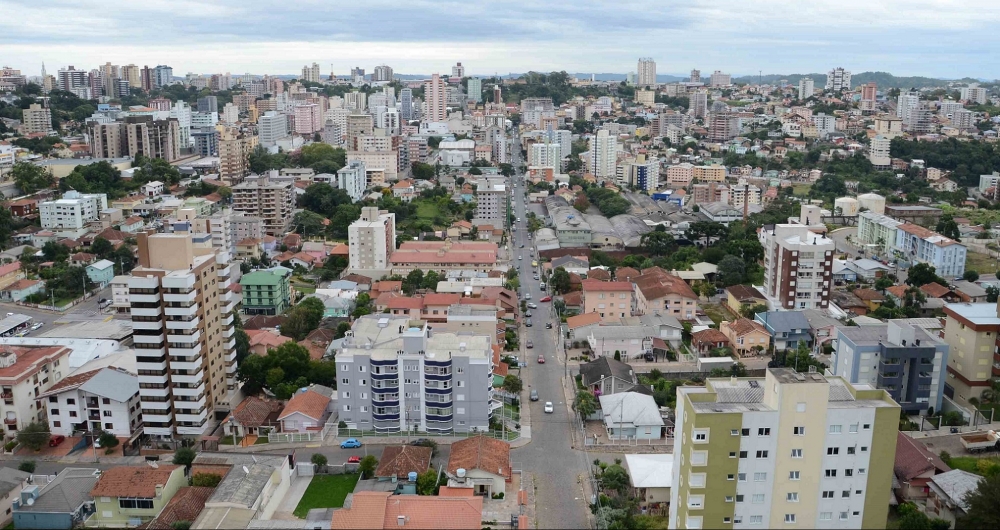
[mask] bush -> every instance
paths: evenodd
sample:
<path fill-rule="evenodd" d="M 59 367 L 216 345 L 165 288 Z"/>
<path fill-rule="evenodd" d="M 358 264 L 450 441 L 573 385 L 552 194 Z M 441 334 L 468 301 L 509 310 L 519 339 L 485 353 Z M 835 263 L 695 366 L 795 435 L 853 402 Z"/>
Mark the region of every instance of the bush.
<path fill-rule="evenodd" d="M 4 445 L 4 447 L 5 451 L 9 452 L 13 451 L 16 446 L 17 448 L 18 442 L 17 440 L 12 440 L 8 442 Z"/>
<path fill-rule="evenodd" d="M 217 487 L 223 478 L 220 475 L 211 473 L 195 473 L 191 479 L 191 485 L 199 487 Z"/>
<path fill-rule="evenodd" d="M 327 457 L 325 455 L 318 453 L 314 453 L 311 458 L 311 462 L 319 468 L 323 468 L 327 465 L 328 461 Z"/>
<path fill-rule="evenodd" d="M 120 443 L 118 439 L 115 435 L 111 433 L 103 430 L 98 439 L 101 447 L 108 448 L 112 448 L 117 447 Z"/>
<path fill-rule="evenodd" d="M 27 460 L 20 463 L 18 470 L 28 473 L 34 473 L 36 468 L 36 462 L 32 460 Z"/>
<path fill-rule="evenodd" d="M 183 465 L 187 467 L 190 467 L 196 457 L 196 454 L 194 450 L 190 448 L 182 447 L 176 451 L 172 461 L 176 465 Z"/>
<path fill-rule="evenodd" d="M 378 461 L 374 455 L 367 455 L 362 458 L 359 464 L 358 471 L 360 472 L 363 479 L 373 477 L 378 464 Z"/>

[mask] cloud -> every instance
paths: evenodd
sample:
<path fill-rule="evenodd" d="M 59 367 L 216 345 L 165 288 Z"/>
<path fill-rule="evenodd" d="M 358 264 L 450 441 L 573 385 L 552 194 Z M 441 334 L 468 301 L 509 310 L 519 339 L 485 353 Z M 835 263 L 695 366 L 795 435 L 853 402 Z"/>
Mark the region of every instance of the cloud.
<path fill-rule="evenodd" d="M 383 61 L 402 73 L 444 72 L 456 61 L 462 61 L 473 74 L 546 70 L 625 72 L 634 70 L 637 57 L 650 56 L 657 60 L 659 73 L 721 69 L 735 74 L 821 72 L 838 65 L 854 71 L 881 70 L 903 75 L 1000 77 L 1000 61 L 986 60 L 987 44 L 976 50 L 974 35 L 988 35 L 1000 19 L 1000 10 L 985 10 L 975 3 L 940 0 L 813 0 L 763 0 L 738 2 L 722 0 L 650 1 L 413 0 L 405 2 L 381 0 L 347 3 L 312 0 L 277 2 L 269 0 L 141 0 L 127 6 L 102 0 L 4 0 L 5 15 L 0 22 L 0 42 L 5 60 L 33 75 L 43 60 L 51 70 L 69 64 L 88 69 L 109 60 L 115 64 L 171 64 L 177 73 L 247 72 L 292 74 L 313 61 L 340 74 L 356 64 L 369 69 Z"/>

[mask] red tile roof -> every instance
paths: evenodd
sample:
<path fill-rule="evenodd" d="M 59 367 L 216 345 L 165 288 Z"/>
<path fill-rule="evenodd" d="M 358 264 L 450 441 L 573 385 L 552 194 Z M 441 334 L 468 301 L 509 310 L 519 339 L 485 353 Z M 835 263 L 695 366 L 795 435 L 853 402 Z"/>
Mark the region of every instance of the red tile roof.
<path fill-rule="evenodd" d="M 430 466 L 433 451 L 431 447 L 403 445 L 404 446 L 388 446 L 383 449 L 382 456 L 375 474 L 376 477 L 388 477 L 395 476 L 400 479 L 406 479 L 410 472 L 424 473 Z"/>
<path fill-rule="evenodd" d="M 156 497 L 156 485 L 164 486 L 170 478 L 171 474 L 181 466 L 161 464 L 155 469 L 145 465 L 139 466 L 121 466 L 113 467 L 103 471 L 98 481 L 90 492 L 91 497 L 131 497 L 152 498 Z"/>
<path fill-rule="evenodd" d="M 203 510 L 208 499 L 214 492 L 216 488 L 206 487 L 184 487 L 179 489 L 156 518 L 145 527 L 146 530 L 173 530 L 173 523 L 180 521 L 193 522 Z"/>
<path fill-rule="evenodd" d="M 331 528 L 335 530 L 346 529 L 390 529 L 401 528 L 406 529 L 449 530 L 479 530 L 482 526 L 482 515 L 483 501 L 481 497 L 453 497 L 405 495 L 394 496 L 388 492 L 363 491 L 354 494 L 351 507 L 335 511 L 331 523 Z M 404 525 L 399 525 L 399 516 L 403 517 Z"/>
<path fill-rule="evenodd" d="M 588 279 L 591 279 L 605 281 L 611 281 L 611 274 L 606 270 L 598 268 L 591 268 L 587 273 Z"/>
<path fill-rule="evenodd" d="M 477 469 L 509 479 L 511 475 L 510 454 L 510 444 L 484 435 L 479 435 L 452 444 L 447 469 L 449 473 L 454 474 L 459 468 L 468 470 Z"/>
<path fill-rule="evenodd" d="M 266 425 L 276 420 L 279 412 L 282 408 L 281 403 L 274 401 L 265 401 L 254 396 L 250 396 L 240 402 L 230 415 L 243 427 L 258 427 Z"/>
<path fill-rule="evenodd" d="M 894 465 L 894 472 L 899 479 L 905 482 L 926 473 L 938 474 L 952 470 L 939 457 L 929 450 L 924 445 L 901 432 L 898 432 Z"/>
<path fill-rule="evenodd" d="M 713 345 L 721 342 L 728 343 L 729 341 L 728 337 L 720 331 L 713 328 L 702 330 L 692 334 L 692 343 L 696 346 L 700 344 L 708 344 Z"/>
<path fill-rule="evenodd" d="M 324 417 L 327 409 L 331 400 L 330 398 L 312 390 L 308 390 L 304 392 L 299 392 L 291 397 L 278 417 L 281 420 L 295 413 L 299 413 L 318 421 Z"/>
<path fill-rule="evenodd" d="M 568 329 L 572 330 L 581 327 L 600 323 L 603 320 L 599 313 L 592 312 L 573 316 L 567 318 L 566 323 Z"/>
<path fill-rule="evenodd" d="M 935 298 L 940 298 L 946 295 L 952 291 L 950 289 L 937 283 L 931 283 L 920 286 L 920 290 L 930 297 Z"/>
<path fill-rule="evenodd" d="M 755 321 L 745 318 L 741 318 L 729 323 L 729 326 L 737 336 L 744 335 L 755 331 L 767 333 L 766 329 L 760 324 Z"/>
<path fill-rule="evenodd" d="M 872 289 L 861 288 L 853 290 L 853 294 L 863 301 L 883 301 L 885 298 L 882 293 L 879 292 Z"/>
<path fill-rule="evenodd" d="M 583 292 L 605 292 L 612 291 L 616 292 L 623 291 L 627 291 L 631 292 L 633 289 L 632 283 L 620 281 L 602 281 L 590 278 L 582 280 Z"/>
<path fill-rule="evenodd" d="M 616 280 L 629 282 L 633 281 L 640 275 L 639 271 L 633 268 L 629 267 L 621 267 L 615 270 L 615 276 Z"/>
<path fill-rule="evenodd" d="M 4 345 L 0 347 L 0 352 L 10 352 L 16 354 L 16 362 L 9 366 L 0 368 L 0 384 L 16 384 L 28 378 L 42 369 L 43 365 L 70 353 L 70 349 L 62 346 L 44 347 L 23 347 Z"/>

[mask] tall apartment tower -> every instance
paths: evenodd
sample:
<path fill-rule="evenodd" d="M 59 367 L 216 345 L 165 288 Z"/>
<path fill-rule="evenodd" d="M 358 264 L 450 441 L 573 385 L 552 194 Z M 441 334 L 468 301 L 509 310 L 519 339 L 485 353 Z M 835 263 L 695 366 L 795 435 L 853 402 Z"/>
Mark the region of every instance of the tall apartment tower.
<path fill-rule="evenodd" d="M 710 80 L 710 86 L 715 87 L 724 87 L 732 85 L 731 79 L 731 75 L 717 70 L 712 73 Z"/>
<path fill-rule="evenodd" d="M 507 225 L 509 220 L 508 211 L 508 191 L 503 179 L 481 179 L 476 190 L 477 203 L 473 223 L 478 226 L 485 224 L 489 224 L 495 227 L 503 227 Z"/>
<path fill-rule="evenodd" d="M 173 80 L 173 72 L 172 67 L 164 65 L 157 65 L 154 70 L 154 83 L 156 88 L 172 84 Z"/>
<path fill-rule="evenodd" d="M 122 78 L 127 80 L 130 88 L 140 88 L 142 87 L 141 83 L 140 70 L 137 66 L 133 64 L 122 66 L 121 72 Z"/>
<path fill-rule="evenodd" d="M 425 101 L 427 112 L 424 117 L 425 121 L 432 122 L 443 122 L 447 121 L 447 93 L 445 81 L 437 74 L 433 74 L 430 80 L 424 82 L 425 94 Z"/>
<path fill-rule="evenodd" d="M 467 94 L 467 99 L 476 103 L 482 102 L 482 79 L 473 77 L 468 79 Z"/>
<path fill-rule="evenodd" d="M 270 236 L 283 236 L 288 229 L 292 220 L 295 201 L 295 195 L 290 181 L 278 182 L 271 182 L 269 176 L 251 175 L 245 179 L 242 183 L 232 187 L 233 210 L 246 215 L 259 217 L 264 219 L 265 230 Z"/>
<path fill-rule="evenodd" d="M 769 368 L 762 378 L 709 378 L 704 387 L 680 387 L 678 391 L 669 526 L 678 529 L 711 528 L 815 528 L 852 529 L 884 527 L 890 501 L 900 408 L 885 391 L 854 386 L 839 377 L 797 372 L 789 368 Z"/>
<path fill-rule="evenodd" d="M 603 129 L 598 131 L 596 135 L 591 137 L 589 149 L 592 159 L 592 164 L 594 175 L 598 178 L 608 179 L 616 177 L 617 167 L 617 138 L 608 131 Z"/>
<path fill-rule="evenodd" d="M 465 78 L 465 69 L 461 62 L 457 62 L 455 66 L 452 67 L 451 72 L 451 77 L 456 78 Z"/>
<path fill-rule="evenodd" d="M 215 129 L 218 139 L 218 149 L 220 161 L 220 179 L 230 187 L 241 183 L 250 172 L 249 157 L 258 144 L 258 136 L 234 127 L 227 127 L 219 125 Z"/>
<path fill-rule="evenodd" d="M 389 270 L 391 265 L 389 260 L 396 247 L 395 214 L 373 207 L 363 207 L 360 218 L 349 226 L 349 266 L 352 271 L 367 270 Z"/>
<path fill-rule="evenodd" d="M 990 389 L 991 383 L 995 378 L 1000 377 L 1000 369 L 995 365 L 1000 362 L 999 355 L 995 353 L 1000 346 L 1000 305 L 988 303 L 954 303 L 945 305 L 944 312 L 946 316 L 944 338 L 951 350 L 947 362 L 946 394 L 961 406 L 970 406 L 969 399 L 981 399 L 983 391 Z"/>
<path fill-rule="evenodd" d="M 804 100 L 812 97 L 815 91 L 815 84 L 813 79 L 809 77 L 804 77 L 799 81 L 798 88 L 798 100 Z"/>
<path fill-rule="evenodd" d="M 700 83 L 702 82 L 700 72 L 700 70 L 696 69 L 692 69 L 691 71 L 690 78 L 690 82 L 693 83 Z"/>
<path fill-rule="evenodd" d="M 288 123 L 287 115 L 272 111 L 268 111 L 258 118 L 258 133 L 260 145 L 266 148 L 272 147 L 280 140 L 289 136 Z"/>
<path fill-rule="evenodd" d="M 34 102 L 29 108 L 22 111 L 23 126 L 26 134 L 33 134 L 38 133 L 47 134 L 52 128 L 52 118 L 50 109 Z"/>
<path fill-rule="evenodd" d="M 406 120 L 412 120 L 414 115 L 412 89 L 408 88 L 402 88 L 400 91 L 400 109 L 401 119 Z"/>
<path fill-rule="evenodd" d="M 321 81 L 321 77 L 320 68 L 318 64 L 314 62 L 311 66 L 303 66 L 302 71 L 302 80 L 310 82 L 318 83 Z"/>
<path fill-rule="evenodd" d="M 689 94 L 689 114 L 695 118 L 703 118 L 707 116 L 708 110 L 708 93 L 704 90 L 698 90 Z"/>
<path fill-rule="evenodd" d="M 178 435 L 203 435 L 213 414 L 231 410 L 231 400 L 236 389 L 236 344 L 234 320 L 241 297 L 230 289 L 232 269 L 229 252 L 212 248 L 212 234 L 175 233 L 171 234 L 148 234 L 138 233 L 138 264 L 128 279 L 129 301 L 134 331 L 133 337 L 138 373 L 145 434 L 158 438 L 172 438 Z"/>
<path fill-rule="evenodd" d="M 832 266 L 835 242 L 823 233 L 815 233 L 805 224 L 778 224 L 771 227 L 764 226 L 760 231 L 758 237 L 764 249 L 765 275 L 764 284 L 766 296 L 780 302 L 780 307 L 788 310 L 797 309 L 824 309 L 828 307 L 830 294 L 832 290 Z"/>
<path fill-rule="evenodd" d="M 825 89 L 835 91 L 843 90 L 847 91 L 851 89 L 851 72 L 839 67 L 828 71 Z"/>
<path fill-rule="evenodd" d="M 72 91 L 82 87 L 86 87 L 88 84 L 87 72 L 82 70 L 76 70 L 72 65 L 65 69 L 60 69 L 58 72 L 58 83 L 60 90 L 67 91 Z"/>
<path fill-rule="evenodd" d="M 636 85 L 641 87 L 654 86 L 656 85 L 656 62 L 651 58 L 640 58 L 638 61 L 637 70 Z"/>
<path fill-rule="evenodd" d="M 986 104 L 988 97 L 988 92 L 986 88 L 981 87 L 976 83 L 972 83 L 965 87 L 959 88 L 960 94 L 960 99 L 968 101 L 969 103 L 980 104 Z"/>
<path fill-rule="evenodd" d="M 373 81 L 378 82 L 391 82 L 393 79 L 393 68 L 387 65 L 383 64 L 375 67 L 373 75 Z"/>

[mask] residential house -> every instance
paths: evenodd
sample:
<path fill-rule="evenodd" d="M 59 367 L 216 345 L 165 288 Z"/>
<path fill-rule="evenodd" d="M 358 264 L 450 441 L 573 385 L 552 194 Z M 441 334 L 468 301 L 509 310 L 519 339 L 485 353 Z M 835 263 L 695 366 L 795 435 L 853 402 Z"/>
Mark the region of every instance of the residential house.
<path fill-rule="evenodd" d="M 953 291 L 960 297 L 962 302 L 968 302 L 975 303 L 986 302 L 987 294 L 985 288 L 974 283 L 962 280 L 953 282 Z"/>
<path fill-rule="evenodd" d="M 103 431 L 129 439 L 141 433 L 142 425 L 138 377 L 122 368 L 113 367 L 104 368 L 71 374 L 52 386 L 49 390 L 38 395 L 38 399 L 46 401 L 48 425 L 52 434 L 70 436 L 79 431 Z"/>
<path fill-rule="evenodd" d="M 600 325 L 603 319 L 599 313 L 583 313 L 581 314 L 572 316 L 567 318 L 566 324 L 567 334 L 567 338 L 574 341 L 586 340 L 593 328 Z"/>
<path fill-rule="evenodd" d="M 678 319 L 671 315 L 666 315 L 644 314 L 637 317 L 626 318 L 622 320 L 623 325 L 633 326 L 638 325 L 646 326 L 651 337 L 665 341 L 674 349 L 679 349 L 683 341 L 683 326 Z"/>
<path fill-rule="evenodd" d="M 873 282 L 877 279 L 882 277 L 890 272 L 890 268 L 877 261 L 870 259 L 864 258 L 862 259 L 850 260 L 846 262 L 846 266 L 854 272 L 858 281 Z"/>
<path fill-rule="evenodd" d="M 659 412 L 659 408 L 652 396 L 642 393 L 629 391 L 615 394 L 599 396 L 603 420 L 609 439 L 614 440 L 653 440 L 661 438 L 664 422 Z"/>
<path fill-rule="evenodd" d="M 609 357 L 600 357 L 593 361 L 580 365 L 581 384 L 597 396 L 613 394 L 627 391 L 638 383 L 637 376 L 630 365 Z"/>
<path fill-rule="evenodd" d="M 698 309 L 698 297 L 687 283 L 681 278 L 667 272 L 659 267 L 645 268 L 634 281 L 636 288 L 636 314 L 669 315 L 683 321 L 695 320 Z"/>
<path fill-rule="evenodd" d="M 562 299 L 565 306 L 566 311 L 575 311 L 579 313 L 583 313 L 583 299 L 582 292 L 576 291 L 572 291 L 562 295 Z"/>
<path fill-rule="evenodd" d="M 332 398 L 334 390 L 324 386 L 315 384 L 294 394 L 288 401 L 276 419 L 281 423 L 281 432 L 303 433 L 322 430 L 333 409 Z"/>
<path fill-rule="evenodd" d="M 673 454 L 625 454 L 626 467 L 629 473 L 634 496 L 639 500 L 639 509 L 647 513 L 661 513 L 666 508 L 670 501 L 670 492 L 672 484 Z"/>
<path fill-rule="evenodd" d="M 741 357 L 760 355 L 768 350 L 771 336 L 764 327 L 755 321 L 745 318 L 740 318 L 732 322 L 724 321 L 720 324 L 720 332 L 728 338 L 729 344 Z"/>
<path fill-rule="evenodd" d="M 830 301 L 844 311 L 855 315 L 862 316 L 867 314 L 869 306 L 859 298 L 850 292 L 842 291 L 833 291 L 830 295 Z"/>
<path fill-rule="evenodd" d="M 560 267 L 564 268 L 568 273 L 575 273 L 582 276 L 587 274 L 589 270 L 589 259 L 585 256 L 568 256 L 568 255 L 553 259 L 551 262 L 551 267 L 553 271 Z"/>
<path fill-rule="evenodd" d="M 872 289 L 862 288 L 858 288 L 851 292 L 866 305 L 869 311 L 875 311 L 885 302 L 885 296 L 880 292 Z"/>
<path fill-rule="evenodd" d="M 94 515 L 95 505 L 91 496 L 91 491 L 101 476 L 101 470 L 68 467 L 59 472 L 56 477 L 43 486 L 30 485 L 22 489 L 18 507 L 13 510 L 14 527 L 18 529 L 35 529 L 44 530 L 51 529 L 68 530 L 81 525 L 89 517 Z"/>
<path fill-rule="evenodd" d="M 375 477 L 380 480 L 407 480 L 410 472 L 423 473 L 430 468 L 433 450 L 431 447 L 407 445 L 391 445 L 384 448 L 377 468 L 375 472 Z"/>
<path fill-rule="evenodd" d="M 730 346 L 729 338 L 719 330 L 711 328 L 692 333 L 691 343 L 694 350 L 700 355 L 705 355 L 716 349 Z"/>
<path fill-rule="evenodd" d="M 802 311 L 810 326 L 810 331 L 814 339 L 816 346 L 820 347 L 834 338 L 835 330 L 842 325 L 839 320 L 829 317 L 827 312 L 823 310 L 811 309 L 807 309 Z"/>
<path fill-rule="evenodd" d="M 174 530 L 178 527 L 175 523 L 184 522 L 189 523 L 197 519 L 203 509 L 206 502 L 215 491 L 214 487 L 198 487 L 192 486 L 181 488 L 177 491 L 164 508 L 154 519 L 144 526 L 144 530 Z"/>
<path fill-rule="evenodd" d="M 93 254 L 88 253 L 84 252 L 80 252 L 71 255 L 69 260 L 71 265 L 76 266 L 85 267 L 97 261 L 97 257 Z"/>
<path fill-rule="evenodd" d="M 587 339 L 589 347 L 597 355 L 618 357 L 622 359 L 633 359 L 641 357 L 652 351 L 652 338 L 658 335 L 652 327 L 643 325 L 599 325 L 591 328 Z"/>
<path fill-rule="evenodd" d="M 17 469 L 6 467 L 0 468 L 0 523 L 5 526 L 11 522 L 12 518 L 13 506 L 15 499 L 20 499 L 22 490 L 29 485 L 31 474 Z"/>
<path fill-rule="evenodd" d="M 285 455 L 252 454 L 225 452 L 198 452 L 192 470 L 211 472 L 224 477 L 205 504 L 203 510 L 191 526 L 192 529 L 225 528 L 247 528 L 251 521 L 271 519 L 290 488 L 292 473 L 290 459 Z"/>
<path fill-rule="evenodd" d="M 587 278 L 596 280 L 607 281 L 611 281 L 612 277 L 610 272 L 604 268 L 595 267 L 590 269 L 585 274 Z"/>
<path fill-rule="evenodd" d="M 963 301 L 961 296 L 951 289 L 937 283 L 932 282 L 921 286 L 919 288 L 925 295 L 928 299 L 933 298 L 943 299 L 946 303 L 959 303 Z"/>
<path fill-rule="evenodd" d="M 350 316 L 356 307 L 356 291 L 347 291 L 339 289 L 320 289 L 305 298 L 316 298 L 323 302 L 324 308 L 323 318 L 345 318 Z"/>
<path fill-rule="evenodd" d="M 847 261 L 834 258 L 831 270 L 832 278 L 836 285 L 842 285 L 845 283 L 851 283 L 857 281 L 857 273 L 847 265 Z"/>
<path fill-rule="evenodd" d="M 896 449 L 893 471 L 900 485 L 895 492 L 901 502 L 906 502 L 927 499 L 929 492 L 929 480 L 936 475 L 950 471 L 952 469 L 921 442 L 914 439 L 902 432 L 897 432 Z"/>
<path fill-rule="evenodd" d="M 90 525 L 103 527 L 132 526 L 150 521 L 158 515 L 181 487 L 187 486 L 187 479 L 184 473 L 184 466 L 161 464 L 154 468 L 146 465 L 136 466 L 117 466 L 103 471 L 99 479 L 89 493 L 94 500 L 95 514 L 86 522 Z"/>
<path fill-rule="evenodd" d="M 104 259 L 87 266 L 85 270 L 88 277 L 92 282 L 102 288 L 110 284 L 115 275 L 114 268 L 114 262 Z"/>
<path fill-rule="evenodd" d="M 41 280 L 34 280 L 22 279 L 5 287 L 0 290 L 0 301 L 21 302 L 33 295 L 39 293 L 44 293 L 45 289 L 45 282 Z"/>
<path fill-rule="evenodd" d="M 771 311 L 773 312 L 758 313 L 755 317 L 755 321 L 763 325 L 766 330 L 771 334 L 775 351 L 792 350 L 798 348 L 799 341 L 804 341 L 807 347 L 812 348 L 812 337 L 810 333 L 810 326 L 802 311 Z"/>
<path fill-rule="evenodd" d="M 745 309 L 759 305 L 763 305 L 767 307 L 767 298 L 755 288 L 751 286 L 741 285 L 735 285 L 726 288 L 727 302 L 727 307 L 737 315 L 741 315 Z"/>
<path fill-rule="evenodd" d="M 585 313 L 598 313 L 605 322 L 614 322 L 621 318 L 633 315 L 636 307 L 632 283 L 603 281 L 588 278 L 582 281 L 584 309 Z"/>
<path fill-rule="evenodd" d="M 484 495 L 490 497 L 496 494 L 507 493 L 506 488 L 512 477 L 509 443 L 482 434 L 452 443 L 446 471 L 449 488 L 471 488 L 475 495 Z"/>
<path fill-rule="evenodd" d="M 634 282 L 640 275 L 640 271 L 634 268 L 625 266 L 626 267 L 620 267 L 617 269 L 615 271 L 614 277 L 616 281 Z"/>
<path fill-rule="evenodd" d="M 283 408 L 280 402 L 261 399 L 255 396 L 250 396 L 241 401 L 223 421 L 225 435 L 233 435 L 237 437 L 245 437 L 249 435 L 264 435 L 273 430 L 277 430 L 278 424 L 278 418 Z"/>
<path fill-rule="evenodd" d="M 235 260 L 248 261 L 254 259 L 260 259 L 262 254 L 262 243 L 261 239 L 255 238 L 246 238 L 237 242 L 235 246 Z"/>
<path fill-rule="evenodd" d="M 949 522 L 954 526 L 957 520 L 968 514 L 969 507 L 966 501 L 968 494 L 978 489 L 982 476 L 962 470 L 954 469 L 931 477 L 928 483 L 929 490 L 925 506 L 925 513 L 932 518 L 939 518 Z"/>
<path fill-rule="evenodd" d="M 24 270 L 22 269 L 20 261 L 14 261 L 11 263 L 0 265 L 0 290 L 22 279 L 26 278 Z"/>
<path fill-rule="evenodd" d="M 268 329 L 255 329 L 244 328 L 250 340 L 250 351 L 257 355 L 266 355 L 270 349 L 275 349 L 287 342 L 294 341 L 292 338 L 280 334 L 277 329 L 272 328 Z"/>
<path fill-rule="evenodd" d="M 326 328 L 319 328 L 309 333 L 308 336 L 297 344 L 304 347 L 309 351 L 311 360 L 319 360 L 325 357 L 327 350 L 334 339 L 337 330 Z"/>
<path fill-rule="evenodd" d="M 483 498 L 479 496 L 440 496 L 394 495 L 390 492 L 362 491 L 353 495 L 351 506 L 335 511 L 330 526 L 333 530 L 352 530 L 360 528 L 383 530 L 402 528 L 454 530 L 479 530 L 483 525 Z"/>

